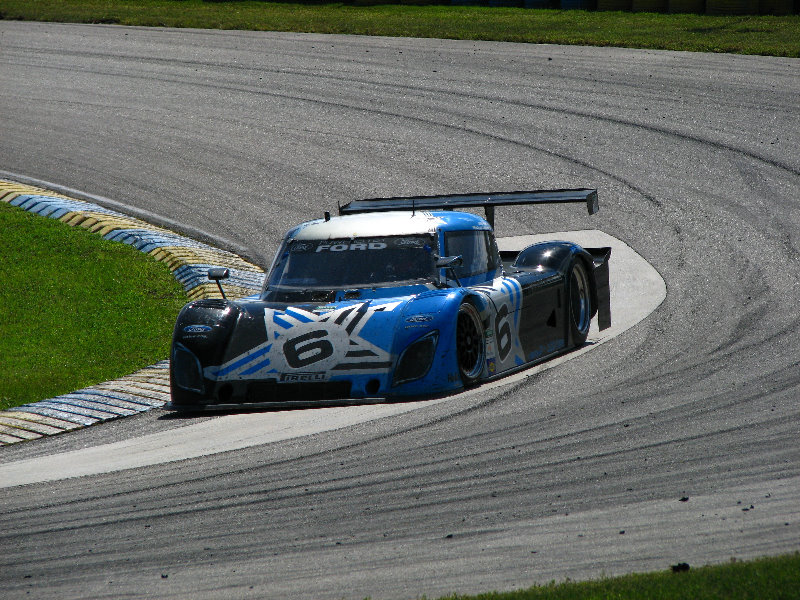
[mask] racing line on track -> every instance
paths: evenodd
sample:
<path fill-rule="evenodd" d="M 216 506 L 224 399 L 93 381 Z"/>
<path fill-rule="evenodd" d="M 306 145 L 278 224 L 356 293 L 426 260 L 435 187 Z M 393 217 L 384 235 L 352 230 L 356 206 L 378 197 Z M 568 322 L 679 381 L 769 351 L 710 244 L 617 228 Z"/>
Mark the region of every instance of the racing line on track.
<path fill-rule="evenodd" d="M 189 300 L 220 297 L 217 287 L 205 278 L 209 267 L 226 267 L 231 271 L 225 293 L 232 298 L 239 298 L 259 293 L 264 277 L 263 270 L 234 254 L 87 201 L 79 200 L 41 188 L 0 179 L 0 201 L 39 215 L 59 220 L 68 225 L 83 227 L 110 240 L 129 244 L 167 264 L 175 277 L 183 286 Z M 60 433 L 161 407 L 169 400 L 169 360 L 163 360 L 127 376 L 38 402 L 27 404 L 0 412 L 0 446 Z"/>

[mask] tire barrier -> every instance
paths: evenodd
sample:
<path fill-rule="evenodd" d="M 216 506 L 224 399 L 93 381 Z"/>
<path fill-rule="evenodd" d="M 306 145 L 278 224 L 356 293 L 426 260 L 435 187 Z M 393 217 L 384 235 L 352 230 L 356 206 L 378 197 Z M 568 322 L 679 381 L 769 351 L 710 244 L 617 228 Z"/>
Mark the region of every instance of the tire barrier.
<path fill-rule="evenodd" d="M 214 267 L 226 267 L 231 271 L 225 287 L 228 298 L 241 298 L 259 293 L 266 275 L 261 268 L 242 259 L 237 255 L 191 239 L 99 205 L 76 199 L 41 188 L 0 179 L 0 201 L 38 215 L 59 220 L 68 225 L 83 227 L 110 240 L 129 244 L 158 260 L 166 263 L 191 300 L 203 298 L 220 298 L 219 289 L 206 278 L 207 269 Z M 27 404 L 0 412 L 0 446 L 38 438 L 63 432 L 161 407 L 169 400 L 169 360 L 164 360 L 123 377 L 38 402 Z"/>

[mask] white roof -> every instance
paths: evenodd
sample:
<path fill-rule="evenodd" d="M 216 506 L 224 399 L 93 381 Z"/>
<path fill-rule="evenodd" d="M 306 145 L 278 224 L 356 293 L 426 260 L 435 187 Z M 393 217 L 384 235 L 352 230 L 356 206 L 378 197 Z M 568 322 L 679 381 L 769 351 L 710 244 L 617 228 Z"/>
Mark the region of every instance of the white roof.
<path fill-rule="evenodd" d="M 366 213 L 331 217 L 329 221 L 319 220 L 308 222 L 297 231 L 293 237 L 298 240 L 345 239 L 375 236 L 407 235 L 433 233 L 442 222 L 440 218 L 433 216 L 429 211 L 398 211 L 394 212 Z"/>

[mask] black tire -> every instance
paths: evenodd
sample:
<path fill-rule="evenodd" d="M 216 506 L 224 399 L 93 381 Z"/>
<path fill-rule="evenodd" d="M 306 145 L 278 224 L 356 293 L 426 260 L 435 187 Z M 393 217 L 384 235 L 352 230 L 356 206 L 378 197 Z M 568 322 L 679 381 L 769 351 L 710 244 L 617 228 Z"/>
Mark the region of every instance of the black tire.
<path fill-rule="evenodd" d="M 477 309 L 468 302 L 463 302 L 459 308 L 456 323 L 456 349 L 458 366 L 461 378 L 465 386 L 470 385 L 476 381 L 482 373 L 485 360 L 485 344 L 483 326 Z"/>
<path fill-rule="evenodd" d="M 587 338 L 591 322 L 592 314 L 591 285 L 585 264 L 579 259 L 575 259 L 569 269 L 567 281 L 567 294 L 568 300 L 566 310 L 566 316 L 569 329 L 570 340 L 573 346 L 579 346 L 584 344 Z"/>

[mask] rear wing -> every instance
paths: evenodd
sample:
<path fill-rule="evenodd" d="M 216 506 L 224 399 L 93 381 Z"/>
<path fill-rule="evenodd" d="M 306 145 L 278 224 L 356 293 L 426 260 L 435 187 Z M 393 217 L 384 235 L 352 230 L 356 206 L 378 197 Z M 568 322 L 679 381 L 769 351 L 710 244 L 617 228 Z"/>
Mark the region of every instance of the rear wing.
<path fill-rule="evenodd" d="M 570 203 L 584 203 L 590 215 L 599 211 L 597 189 L 570 189 L 506 192 L 455 195 L 379 198 L 353 201 L 338 208 L 341 215 L 371 212 L 381 212 L 403 210 L 449 210 L 472 207 L 484 207 L 488 223 L 494 228 L 494 210 L 495 206 L 535 204 Z"/>

